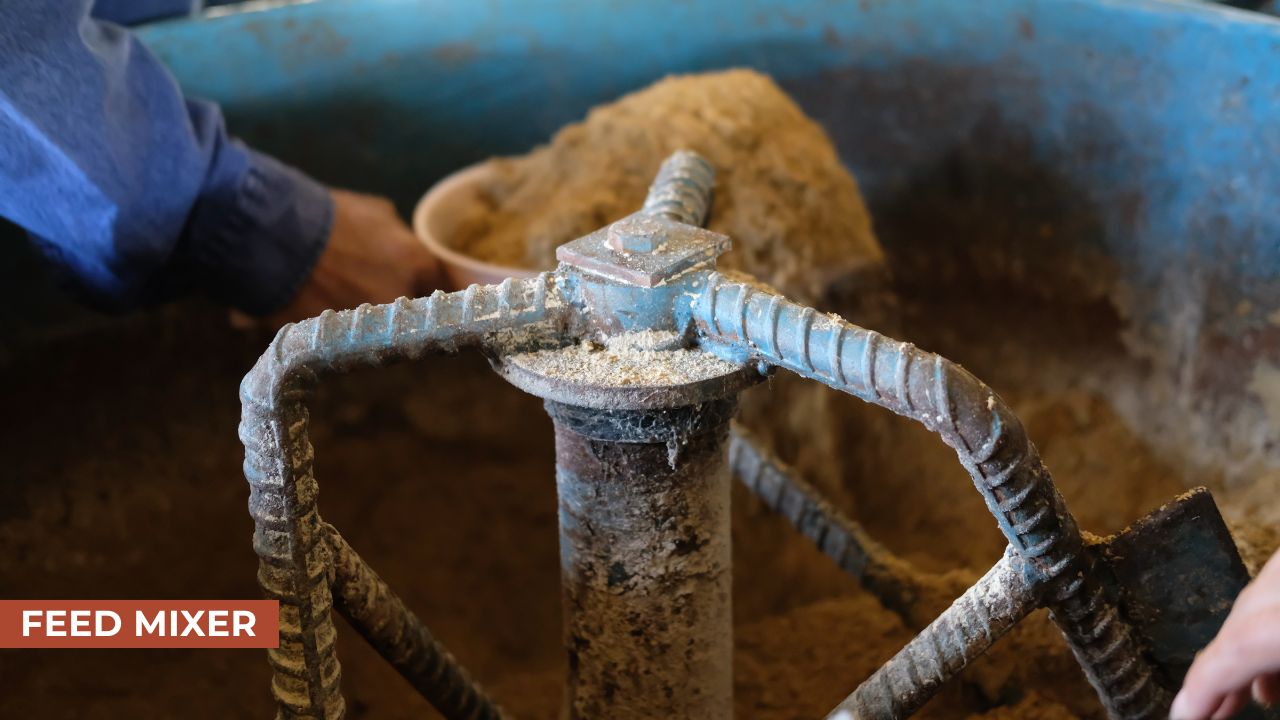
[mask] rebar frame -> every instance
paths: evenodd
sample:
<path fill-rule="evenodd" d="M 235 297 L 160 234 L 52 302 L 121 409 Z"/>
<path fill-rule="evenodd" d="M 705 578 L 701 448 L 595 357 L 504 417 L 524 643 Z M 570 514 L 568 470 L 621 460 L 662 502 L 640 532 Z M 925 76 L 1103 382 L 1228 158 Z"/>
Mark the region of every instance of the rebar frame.
<path fill-rule="evenodd" d="M 552 348 L 602 332 L 611 334 L 649 328 L 682 332 L 696 347 L 746 367 L 781 367 L 921 422 L 954 449 L 1010 544 L 1004 556 L 989 572 L 830 714 L 831 719 L 904 718 L 1032 609 L 1047 605 L 1110 717 L 1139 720 L 1163 716 L 1169 703 L 1135 635 L 1101 585 L 1081 534 L 1017 417 L 989 387 L 949 360 L 713 272 L 715 255 L 727 248 L 727 239 L 697 228 L 709 212 L 714 174 L 704 159 L 680 152 L 664 163 L 642 212 L 617 224 L 614 257 L 589 235 L 585 254 L 565 253 L 555 274 L 333 313 L 283 328 L 242 384 L 242 436 L 261 583 L 268 596 L 281 601 L 281 644 L 268 653 L 275 672 L 272 686 L 281 718 L 341 719 L 344 710 L 331 609 L 336 605 L 358 631 L 450 720 L 502 718 L 502 714 L 421 623 L 318 514 L 306 404 L 320 376 L 429 353 L 477 346 L 498 359 L 532 348 Z M 767 501 L 900 613 L 911 609 L 911 579 L 878 544 L 739 436 L 732 449 L 732 464 Z M 648 263 L 641 248 L 671 249 L 644 234 L 656 227 L 681 236 L 680 252 L 666 265 Z M 642 410 L 681 408 L 712 399 L 656 388 Z"/>
<path fill-rule="evenodd" d="M 694 302 L 694 320 L 705 343 L 725 354 L 781 367 L 919 422 L 953 448 L 1024 567 L 1029 585 L 1044 585 L 1046 604 L 1110 717 L 1137 720 L 1166 715 L 1169 695 L 1159 686 L 1136 638 L 1097 578 L 1092 557 L 1084 551 L 1080 532 L 1016 415 L 990 388 L 959 366 L 945 358 L 787 300 L 778 295 L 710 273 L 707 288 Z M 890 705 L 877 708 L 859 708 L 862 717 L 904 717 Z M 910 654 L 900 653 L 889 664 L 912 665 Z"/>
<path fill-rule="evenodd" d="M 563 309 L 557 302 L 551 275 L 458 292 L 332 313 L 283 328 L 241 384 L 242 414 L 239 434 L 246 450 L 244 471 L 251 488 L 249 508 L 255 522 L 254 547 L 260 558 L 258 579 L 268 597 L 281 601 L 280 646 L 267 652 L 274 671 L 272 687 L 280 718 L 313 718 L 337 720 L 345 715 L 332 614 L 334 589 L 340 596 L 339 606 L 366 638 L 416 686 L 431 685 L 428 696 L 448 718 L 495 720 L 503 714 L 430 637 L 423 624 L 390 594 L 375 573 L 319 518 L 307 403 L 323 375 L 469 346 L 496 349 L 542 333 L 557 333 Z M 371 608 L 357 600 L 370 594 L 383 600 Z"/>

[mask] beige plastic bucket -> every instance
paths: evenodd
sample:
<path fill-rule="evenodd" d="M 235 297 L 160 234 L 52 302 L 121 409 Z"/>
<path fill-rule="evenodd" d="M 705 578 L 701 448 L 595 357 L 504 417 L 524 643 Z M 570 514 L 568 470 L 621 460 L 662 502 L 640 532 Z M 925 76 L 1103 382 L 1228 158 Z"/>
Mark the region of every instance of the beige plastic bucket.
<path fill-rule="evenodd" d="M 413 228 L 418 238 L 441 261 L 451 288 L 460 289 L 473 284 L 496 284 L 509 277 L 526 278 L 537 275 L 537 271 L 491 264 L 463 254 L 448 242 L 451 233 L 463 223 L 469 213 L 476 212 L 481 203 L 479 190 L 493 171 L 489 165 L 482 163 L 464 168 L 440 180 L 418 202 L 413 215 Z"/>

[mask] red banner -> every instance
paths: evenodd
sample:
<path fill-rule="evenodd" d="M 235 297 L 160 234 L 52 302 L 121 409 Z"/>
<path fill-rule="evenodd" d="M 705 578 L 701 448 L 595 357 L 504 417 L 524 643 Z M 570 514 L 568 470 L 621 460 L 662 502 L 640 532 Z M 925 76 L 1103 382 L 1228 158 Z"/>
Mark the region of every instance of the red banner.
<path fill-rule="evenodd" d="M 191 600 L 169 601 L 147 600 L 0 600 L 0 648 L 273 648 L 279 646 L 279 602 L 272 600 Z"/>

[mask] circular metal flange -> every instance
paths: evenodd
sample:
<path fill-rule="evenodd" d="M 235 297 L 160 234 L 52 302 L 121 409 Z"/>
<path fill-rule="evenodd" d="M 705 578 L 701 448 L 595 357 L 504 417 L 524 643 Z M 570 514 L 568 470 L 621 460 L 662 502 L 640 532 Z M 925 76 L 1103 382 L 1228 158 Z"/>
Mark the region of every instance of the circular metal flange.
<path fill-rule="evenodd" d="M 494 363 L 496 371 L 516 387 L 541 398 L 568 405 L 602 410 L 675 408 L 701 403 L 735 394 L 761 381 L 764 377 L 756 366 L 730 363 L 697 347 L 681 347 L 678 334 L 658 331 L 640 331 L 611 336 L 598 340 L 585 339 L 567 347 L 501 356 Z"/>

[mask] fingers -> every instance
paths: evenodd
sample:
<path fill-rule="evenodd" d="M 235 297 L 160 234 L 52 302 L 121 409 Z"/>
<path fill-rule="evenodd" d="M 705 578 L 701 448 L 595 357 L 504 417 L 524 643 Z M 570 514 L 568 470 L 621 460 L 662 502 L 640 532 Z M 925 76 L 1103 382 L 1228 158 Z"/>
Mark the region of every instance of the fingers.
<path fill-rule="evenodd" d="M 1280 702 L 1280 672 L 1273 672 L 1254 679 L 1251 690 L 1254 701 L 1263 706 L 1269 707 Z"/>
<path fill-rule="evenodd" d="M 1280 552 L 1276 552 L 1266 563 L 1252 583 L 1245 588 L 1235 602 L 1232 609 L 1232 615 L 1242 614 L 1256 610 L 1266 605 L 1280 603 Z"/>
<path fill-rule="evenodd" d="M 1245 707 L 1249 701 L 1249 695 L 1247 689 L 1242 689 L 1231 693 L 1225 697 L 1211 716 L 1211 720 L 1228 720 Z"/>
<path fill-rule="evenodd" d="M 1177 720 L 1197 720 L 1226 718 L 1243 708 L 1251 695 L 1263 703 L 1280 701 L 1280 562 L 1273 558 L 1255 580 L 1240 596 L 1217 637 L 1195 660 L 1171 709 L 1171 717 Z"/>

